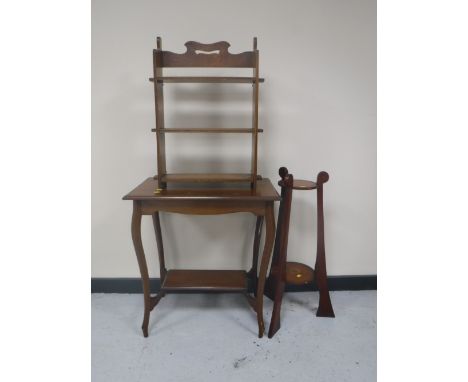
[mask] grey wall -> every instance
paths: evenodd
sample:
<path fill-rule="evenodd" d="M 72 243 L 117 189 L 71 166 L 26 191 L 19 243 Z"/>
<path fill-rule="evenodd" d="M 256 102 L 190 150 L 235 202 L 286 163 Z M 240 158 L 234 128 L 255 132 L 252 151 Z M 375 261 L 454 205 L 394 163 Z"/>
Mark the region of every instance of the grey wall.
<path fill-rule="evenodd" d="M 266 131 L 260 136 L 259 157 L 259 173 L 276 183 L 279 166 L 287 166 L 296 178 L 314 179 L 320 169 L 329 172 L 330 180 L 325 186 L 325 214 L 328 269 L 330 275 L 376 274 L 376 2 L 370 0 L 270 1 L 216 1 L 92 0 L 92 277 L 135 277 L 139 275 L 130 235 L 131 202 L 121 200 L 122 196 L 147 177 L 156 174 L 154 123 L 153 89 L 147 78 L 152 76 L 152 53 L 157 35 L 162 36 L 164 49 L 183 52 L 185 41 L 213 42 L 223 40 L 231 42 L 231 52 L 251 50 L 253 36 L 257 36 L 260 53 L 260 75 L 266 79 L 260 90 L 260 127 Z M 255 217 L 245 214 L 205 217 L 162 214 L 162 221 L 168 267 L 244 269 L 249 267 Z M 245 127 L 250 123 L 250 87 L 246 85 L 191 85 L 165 85 L 166 126 Z M 247 169 L 250 144 L 247 136 L 168 136 L 168 171 L 243 171 Z M 313 264 L 315 260 L 315 192 L 296 192 L 294 195 L 288 255 L 289 259 Z M 159 277 L 154 237 L 150 217 L 145 217 L 142 229 L 151 276 Z"/>

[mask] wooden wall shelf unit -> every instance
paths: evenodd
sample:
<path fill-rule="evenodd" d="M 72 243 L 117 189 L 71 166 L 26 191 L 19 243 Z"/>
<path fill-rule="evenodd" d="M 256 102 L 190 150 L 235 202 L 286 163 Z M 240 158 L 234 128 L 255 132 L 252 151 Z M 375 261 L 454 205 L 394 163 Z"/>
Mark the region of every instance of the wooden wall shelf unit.
<path fill-rule="evenodd" d="M 233 54 L 228 51 L 230 44 L 225 41 L 207 44 L 191 41 L 184 43 L 187 49 L 185 53 L 180 54 L 162 50 L 162 42 L 160 37 L 157 37 L 157 49 L 153 49 L 153 77 L 149 79 L 154 85 L 156 122 L 156 128 L 152 130 L 156 135 L 157 151 L 158 189 L 166 189 L 168 183 L 183 180 L 189 182 L 199 182 L 200 174 L 184 174 L 180 177 L 176 174 L 167 174 L 166 165 L 165 133 L 230 133 L 247 133 L 252 135 L 252 143 L 250 172 L 240 177 L 235 174 L 217 174 L 213 177 L 209 177 L 210 181 L 223 182 L 248 182 L 253 190 L 257 186 L 258 133 L 264 132 L 258 126 L 258 114 L 259 84 L 265 81 L 259 77 L 259 52 L 257 48 L 257 38 L 253 39 L 253 50 L 237 54 Z M 252 126 L 243 128 L 222 128 L 216 127 L 208 128 L 166 128 L 164 120 L 164 106 L 163 85 L 170 83 L 214 83 L 229 84 L 239 83 L 252 84 Z M 243 68 L 252 69 L 252 77 L 200 76 L 164 76 L 163 72 L 164 68 L 190 68 Z"/>

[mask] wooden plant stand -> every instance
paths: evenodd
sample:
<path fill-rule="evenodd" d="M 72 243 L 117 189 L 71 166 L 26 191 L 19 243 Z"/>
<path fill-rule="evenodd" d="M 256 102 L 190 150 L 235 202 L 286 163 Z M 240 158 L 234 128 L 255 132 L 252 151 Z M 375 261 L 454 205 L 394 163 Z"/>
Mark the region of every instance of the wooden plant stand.
<path fill-rule="evenodd" d="M 295 180 L 285 167 L 280 167 L 279 172 L 281 179 L 278 184 L 281 188 L 281 199 L 272 263 L 265 288 L 265 294 L 274 301 L 274 305 L 268 335 L 271 339 L 280 327 L 280 314 L 282 299 L 286 284 L 304 285 L 316 281 L 319 291 L 319 305 L 316 316 L 321 317 L 335 317 L 330 298 L 327 279 L 324 236 L 323 191 L 323 184 L 329 180 L 329 174 L 323 171 L 318 174 L 316 182 L 304 180 Z M 287 251 L 292 195 L 293 190 L 313 190 L 317 189 L 317 249 L 315 269 L 303 264 L 295 262 L 287 262 Z"/>

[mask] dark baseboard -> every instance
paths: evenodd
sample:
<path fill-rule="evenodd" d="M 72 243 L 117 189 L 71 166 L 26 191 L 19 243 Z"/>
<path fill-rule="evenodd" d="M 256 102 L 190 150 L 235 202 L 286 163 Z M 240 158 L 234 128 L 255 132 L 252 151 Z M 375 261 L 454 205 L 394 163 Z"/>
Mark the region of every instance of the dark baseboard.
<path fill-rule="evenodd" d="M 142 284 L 140 278 L 91 278 L 91 293 L 142 293 Z M 332 291 L 359 290 L 377 290 L 377 275 L 359 275 L 357 276 L 328 276 L 329 289 Z M 285 288 L 287 292 L 316 291 L 317 289 L 315 282 L 311 284 L 298 286 L 294 285 L 289 285 Z M 154 293 L 158 291 L 160 287 L 160 278 L 150 278 L 151 289 Z"/>

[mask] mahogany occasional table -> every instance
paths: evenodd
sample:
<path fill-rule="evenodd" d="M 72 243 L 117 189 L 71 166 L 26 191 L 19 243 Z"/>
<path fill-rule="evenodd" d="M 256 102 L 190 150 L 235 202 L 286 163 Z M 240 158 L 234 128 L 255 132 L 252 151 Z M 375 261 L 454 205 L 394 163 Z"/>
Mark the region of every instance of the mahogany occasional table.
<path fill-rule="evenodd" d="M 144 300 L 144 317 L 142 326 L 143 334 L 147 338 L 150 313 L 166 293 L 177 292 L 235 292 L 244 294 L 257 315 L 259 337 L 263 336 L 264 331 L 263 310 L 263 297 L 266 276 L 275 237 L 274 202 L 281 199 L 269 179 L 258 177 L 256 186 L 253 190 L 248 183 L 245 188 L 240 185 L 212 183 L 205 186 L 182 184 L 170 184 L 167 189 L 159 189 L 157 177 L 147 179 L 122 199 L 133 201 L 133 213 L 131 227 L 131 233 L 143 284 Z M 257 216 L 252 269 L 248 272 L 241 270 L 190 270 L 166 269 L 165 265 L 163 243 L 159 215 L 160 211 L 167 212 L 198 215 L 211 215 L 241 212 L 249 212 Z M 149 275 L 141 237 L 141 215 L 152 215 L 160 264 L 161 289 L 155 296 L 151 296 Z M 264 218 L 266 227 L 266 237 L 257 277 L 257 263 L 261 229 Z M 247 290 L 249 277 L 255 288 L 254 296 L 249 295 Z"/>

